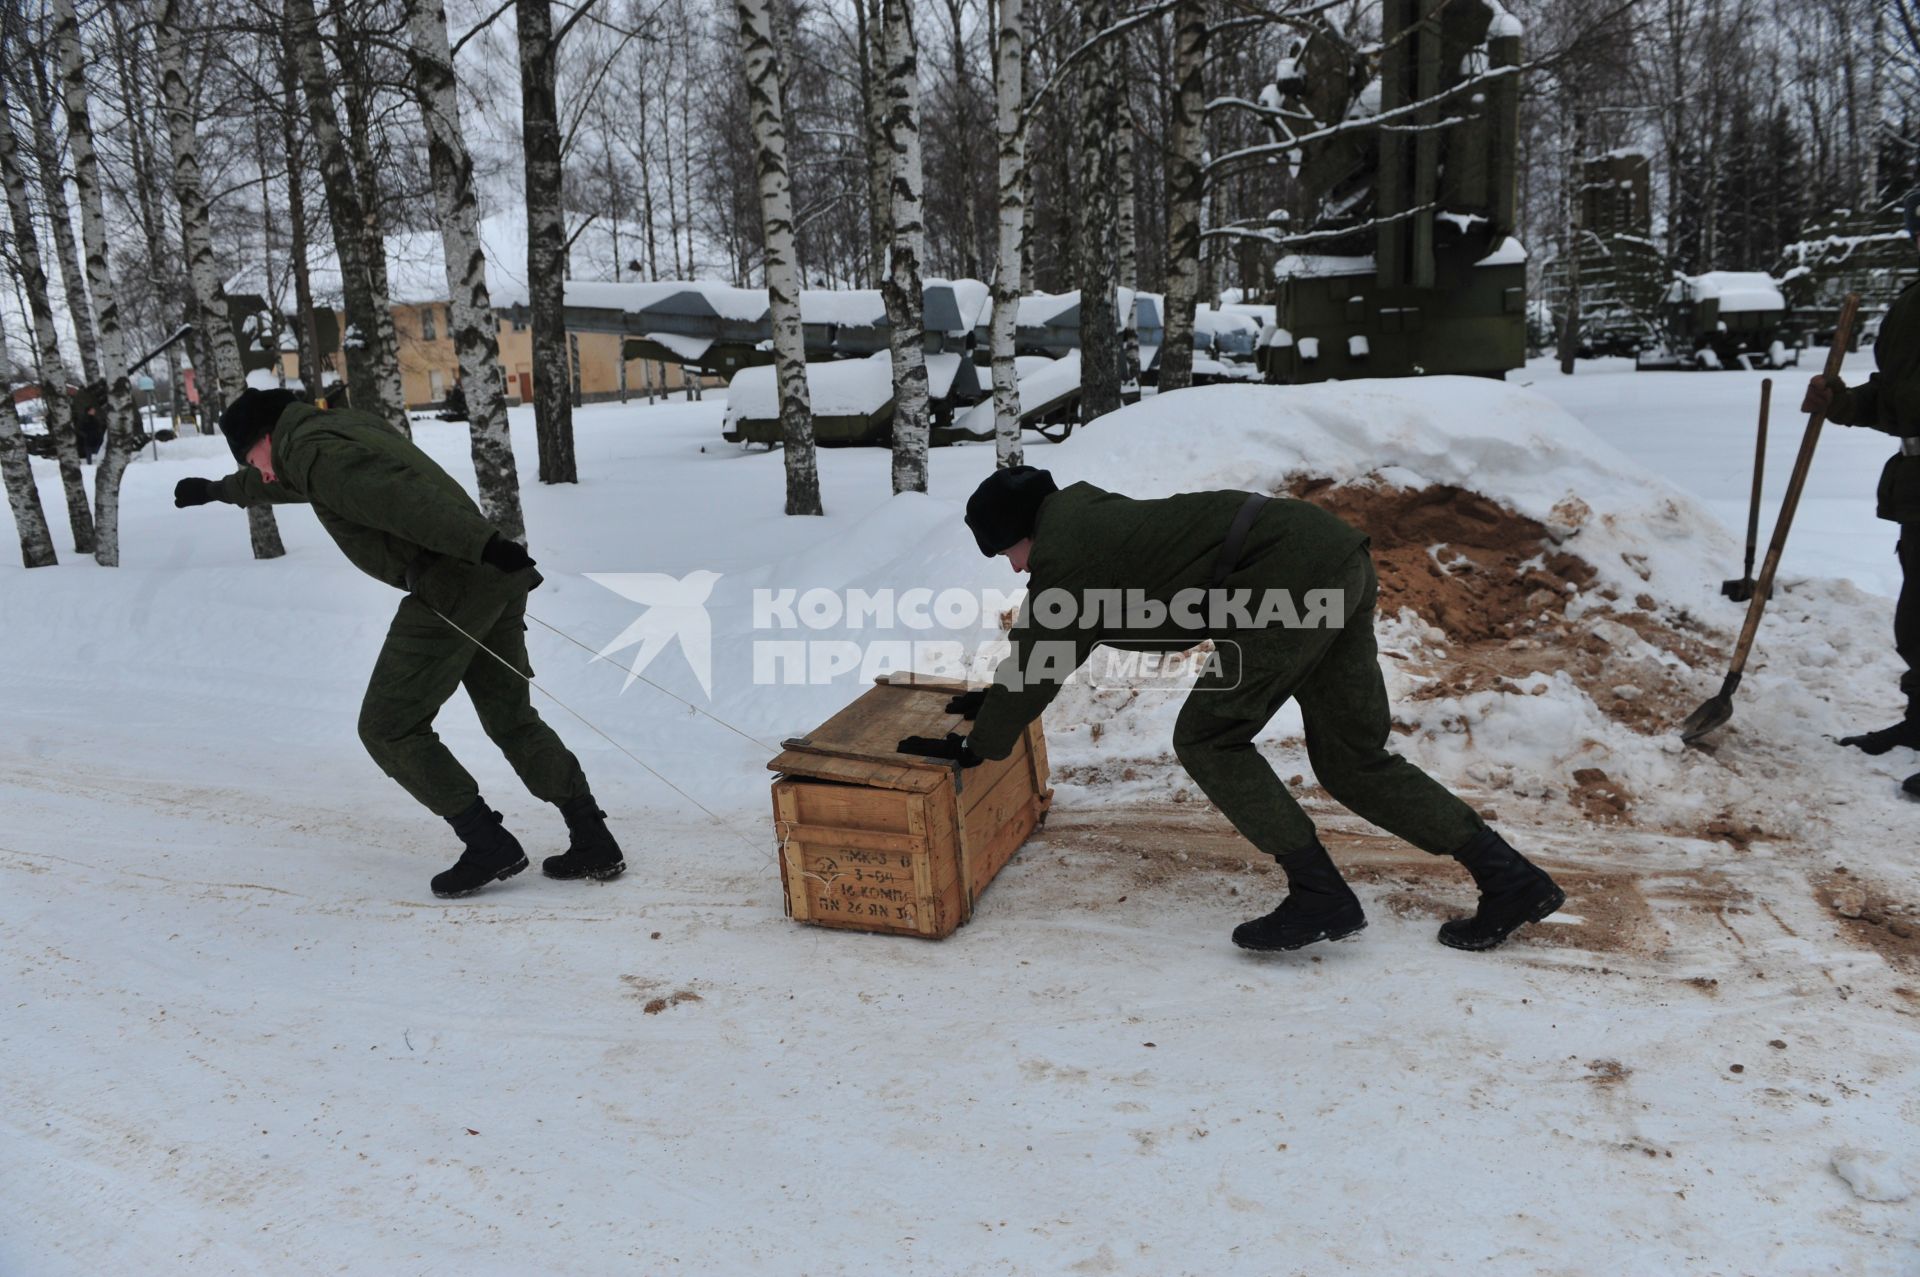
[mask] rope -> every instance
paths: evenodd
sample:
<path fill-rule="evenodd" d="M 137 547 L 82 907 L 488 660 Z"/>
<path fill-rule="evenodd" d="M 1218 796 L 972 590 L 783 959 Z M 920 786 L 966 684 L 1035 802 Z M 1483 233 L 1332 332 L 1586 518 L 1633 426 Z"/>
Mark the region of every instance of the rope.
<path fill-rule="evenodd" d="M 741 832 L 738 828 L 682 789 L 595 724 L 563 701 L 528 674 L 514 665 L 438 610 L 429 608 L 442 620 L 466 639 L 565 710 L 671 790 L 704 813 L 717 825 L 726 830 L 763 856 L 767 854 L 764 847 Z"/>
<path fill-rule="evenodd" d="M 640 681 L 741 737 L 771 752 L 778 752 L 778 747 L 755 736 L 717 716 L 710 711 L 678 695 L 632 668 L 597 651 L 592 647 L 538 617 L 528 614 L 527 619 L 535 622 L 564 639 L 627 673 L 631 677 Z"/>

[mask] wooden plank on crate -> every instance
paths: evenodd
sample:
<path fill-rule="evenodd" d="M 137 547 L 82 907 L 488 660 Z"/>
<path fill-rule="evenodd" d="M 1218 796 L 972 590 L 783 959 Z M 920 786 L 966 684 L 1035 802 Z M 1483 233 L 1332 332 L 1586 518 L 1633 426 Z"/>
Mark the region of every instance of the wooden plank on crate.
<path fill-rule="evenodd" d="M 803 825 L 835 827 L 904 834 L 909 828 L 909 808 L 914 796 L 900 791 L 848 785 L 809 784 L 796 786 L 795 805 Z"/>
<path fill-rule="evenodd" d="M 888 763 L 851 755 L 839 755 L 809 748 L 804 750 L 792 749 L 784 751 L 768 763 L 768 770 L 784 774 L 800 775 L 852 785 L 873 786 L 889 789 L 925 792 L 947 785 L 952 764 L 933 759 L 911 760 L 909 756 L 896 756 L 898 762 Z"/>
<path fill-rule="evenodd" d="M 968 838 L 971 856 L 967 869 L 969 882 L 975 894 L 982 890 L 1005 865 L 1032 829 L 1036 816 L 1034 796 L 1024 772 L 1009 771 L 969 813 L 963 825 Z"/>
<path fill-rule="evenodd" d="M 1049 809 L 1053 792 L 1049 783 L 1050 775 L 1044 733 L 1037 720 L 1028 726 L 1024 734 L 1028 749 L 1028 762 L 1034 790 L 1041 800 L 1043 818 L 1045 810 Z"/>
<path fill-rule="evenodd" d="M 915 735 L 939 738 L 959 729 L 963 721 L 958 715 L 945 712 L 945 703 L 937 697 L 918 695 L 910 687 L 881 684 L 874 686 L 803 739 L 787 742 L 791 754 L 819 753 L 848 759 L 863 759 L 890 766 L 913 765 L 950 766 L 936 759 L 909 763 L 913 756 L 897 754 L 896 745 L 901 738 Z"/>
<path fill-rule="evenodd" d="M 926 856 L 923 847 L 907 853 L 867 851 L 813 843 L 804 829 L 796 840 L 801 848 L 801 869 L 810 908 L 810 920 L 826 926 L 919 933 L 921 916 L 927 912 L 919 881 Z"/>
<path fill-rule="evenodd" d="M 788 915 L 802 921 L 812 918 L 802 870 L 800 847 L 791 840 L 798 823 L 793 783 L 776 781 L 772 788 L 772 793 L 783 890 Z"/>
<path fill-rule="evenodd" d="M 973 690 L 966 681 L 908 672 L 897 672 L 876 678 L 876 684 L 911 691 L 943 692 L 951 696 Z"/>

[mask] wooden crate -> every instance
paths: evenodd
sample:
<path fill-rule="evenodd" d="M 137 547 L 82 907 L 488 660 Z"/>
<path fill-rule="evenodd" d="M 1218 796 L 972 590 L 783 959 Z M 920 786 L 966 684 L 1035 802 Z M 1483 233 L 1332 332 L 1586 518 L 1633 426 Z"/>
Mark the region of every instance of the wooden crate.
<path fill-rule="evenodd" d="M 963 770 L 947 762 L 896 753 L 895 744 L 907 735 L 941 737 L 966 725 L 944 706 L 963 684 L 898 675 L 879 683 L 807 737 L 790 740 L 768 767 L 779 774 L 771 789 L 787 913 L 797 920 L 832 927 L 943 939 L 970 918 L 977 897 L 1044 818 L 1051 800 L 1044 740 L 1039 722 L 1030 725 L 1010 757 Z"/>

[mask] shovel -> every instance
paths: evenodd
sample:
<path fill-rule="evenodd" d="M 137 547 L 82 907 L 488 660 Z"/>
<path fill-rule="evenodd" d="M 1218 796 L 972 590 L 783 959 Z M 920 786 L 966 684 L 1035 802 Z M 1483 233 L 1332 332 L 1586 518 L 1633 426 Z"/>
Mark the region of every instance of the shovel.
<path fill-rule="evenodd" d="M 1763 480 L 1772 378 L 1764 378 L 1761 387 L 1761 397 L 1752 485 L 1749 522 L 1746 541 L 1743 578 L 1723 581 L 1720 592 L 1734 602 L 1749 602 L 1753 596 L 1755 585 L 1753 576 Z"/>
<path fill-rule="evenodd" d="M 1803 491 L 1824 420 L 1822 413 L 1811 413 L 1758 581 L 1749 601 L 1745 622 L 1735 649 L 1732 664 L 1719 693 L 1705 701 L 1680 727 L 1681 740 L 1691 745 L 1725 724 L 1732 716 L 1732 697 L 1740 684 L 1747 659 L 1772 588 L 1783 549 Z M 1859 297 L 1851 293 L 1845 298 L 1823 373 L 1829 379 L 1836 379 L 1849 345 Z"/>

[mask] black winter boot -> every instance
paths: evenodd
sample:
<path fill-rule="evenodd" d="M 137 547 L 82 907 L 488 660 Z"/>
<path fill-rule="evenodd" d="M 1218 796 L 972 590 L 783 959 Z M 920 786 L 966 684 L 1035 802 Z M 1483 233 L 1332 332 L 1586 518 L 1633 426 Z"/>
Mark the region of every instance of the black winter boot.
<path fill-rule="evenodd" d="M 455 865 L 431 879 L 431 890 L 436 897 L 453 898 L 474 894 L 494 881 L 510 878 L 528 867 L 528 860 L 520 843 L 503 827 L 501 814 L 489 809 L 483 799 L 476 799 L 468 808 L 447 820 L 465 845 L 465 850 Z"/>
<path fill-rule="evenodd" d="M 1920 714 L 1911 714 L 1901 722 L 1886 728 L 1841 738 L 1839 742 L 1842 746 L 1854 747 L 1871 756 L 1883 755 L 1898 747 L 1920 750 Z"/>
<path fill-rule="evenodd" d="M 1453 855 L 1469 871 L 1481 893 L 1474 917 L 1453 919 L 1440 926 L 1438 937 L 1442 944 L 1458 949 L 1478 951 L 1496 947 L 1521 925 L 1548 917 L 1565 902 L 1565 894 L 1547 873 L 1518 853 L 1490 828 L 1484 828 Z"/>
<path fill-rule="evenodd" d="M 605 823 L 606 813 L 598 809 L 591 795 L 583 795 L 560 806 L 569 830 L 570 842 L 568 852 L 543 860 L 543 873 L 550 878 L 565 880 L 585 879 L 607 881 L 619 876 L 625 869 L 622 851 Z"/>
<path fill-rule="evenodd" d="M 1288 894 L 1277 908 L 1263 917 L 1236 926 L 1231 939 L 1242 948 L 1264 951 L 1291 951 L 1317 941 L 1341 939 L 1365 928 L 1366 922 L 1361 905 L 1323 847 L 1318 841 L 1306 850 L 1276 858 L 1287 878 Z"/>

